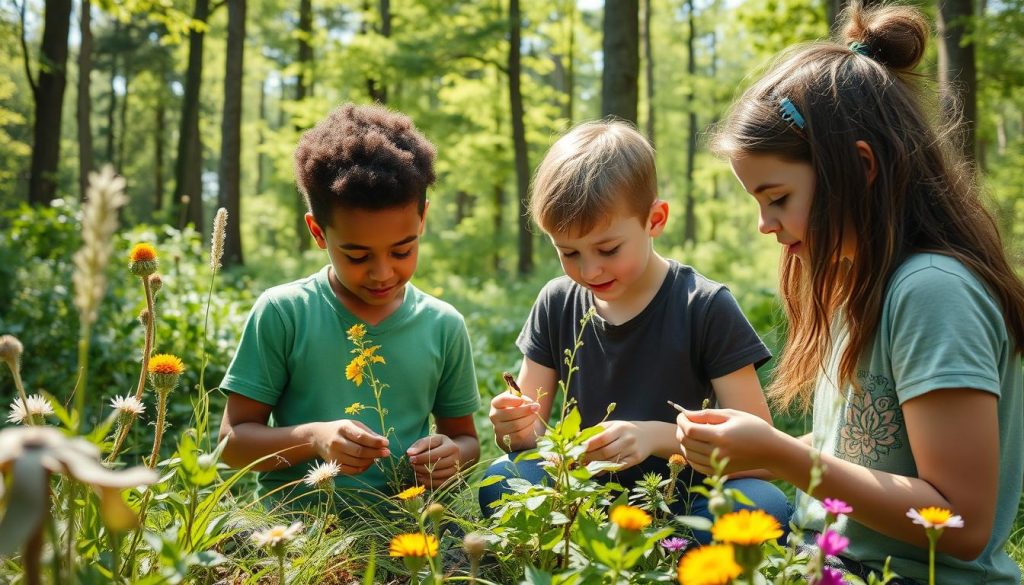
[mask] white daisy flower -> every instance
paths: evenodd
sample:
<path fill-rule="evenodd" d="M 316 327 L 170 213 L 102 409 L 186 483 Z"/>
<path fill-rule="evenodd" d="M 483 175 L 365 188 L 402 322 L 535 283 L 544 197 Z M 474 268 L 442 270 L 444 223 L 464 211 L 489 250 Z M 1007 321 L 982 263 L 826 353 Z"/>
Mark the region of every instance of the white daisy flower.
<path fill-rule="evenodd" d="M 333 480 L 336 476 L 340 474 L 341 470 L 340 466 L 335 461 L 326 461 L 312 468 L 306 475 L 303 482 L 310 487 L 323 487 Z"/>
<path fill-rule="evenodd" d="M 22 424 L 31 416 L 42 416 L 53 415 L 54 411 L 49 401 L 44 396 L 37 394 L 27 396 L 27 413 L 24 401 L 17 397 L 11 404 L 7 422 Z"/>
<path fill-rule="evenodd" d="M 251 540 L 258 546 L 262 547 L 267 546 L 273 547 L 291 541 L 301 532 L 303 525 L 301 522 L 295 522 L 289 526 L 277 525 L 264 531 L 252 533 Z"/>
<path fill-rule="evenodd" d="M 111 405 L 113 409 L 117 411 L 122 415 L 126 415 L 137 416 L 142 414 L 145 410 L 144 404 L 138 399 L 131 395 L 117 396 L 111 399 Z"/>
<path fill-rule="evenodd" d="M 923 526 L 927 529 L 962 528 L 965 525 L 960 515 L 952 515 L 952 512 L 946 509 L 935 507 L 927 507 L 919 510 L 913 508 L 909 509 L 906 515 L 912 519 L 913 523 Z"/>

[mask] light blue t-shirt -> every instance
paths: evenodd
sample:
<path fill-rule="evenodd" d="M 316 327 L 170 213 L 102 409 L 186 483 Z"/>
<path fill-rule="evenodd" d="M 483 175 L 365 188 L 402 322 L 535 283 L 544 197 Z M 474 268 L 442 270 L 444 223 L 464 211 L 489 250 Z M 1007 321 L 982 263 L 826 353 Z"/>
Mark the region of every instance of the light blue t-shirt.
<path fill-rule="evenodd" d="M 258 299 L 249 315 L 235 356 L 220 387 L 273 407 L 270 425 L 281 427 L 317 421 L 355 419 L 382 435 L 379 413 L 367 408 L 353 415 L 344 411 L 354 404 L 376 407 L 375 397 L 366 379 L 359 386 L 346 378 L 346 367 L 353 358 L 353 343 L 345 336 L 349 328 L 361 322 L 339 302 L 329 283 L 327 266 L 312 276 L 267 290 Z M 380 346 L 376 353 L 386 362 L 373 364 L 373 374 L 387 386 L 380 395 L 386 426 L 394 430 L 389 434 L 391 459 L 408 467 L 408 461 L 398 462 L 412 443 L 430 433 L 430 415 L 451 418 L 474 414 L 480 403 L 469 338 L 463 317 L 450 305 L 423 292 L 408 283 L 402 306 L 376 326 L 366 325 L 365 338 Z M 381 464 L 357 476 L 338 475 L 336 488 L 389 495 L 390 464 Z M 311 467 L 322 461 L 318 460 L 259 474 L 260 494 L 302 479 Z M 284 490 L 279 495 L 297 496 L 308 489 L 300 480 L 296 491 Z"/>
<path fill-rule="evenodd" d="M 907 259 L 894 274 L 888 288 L 877 333 L 859 364 L 858 379 L 863 392 L 839 391 L 831 380 L 836 380 L 837 362 L 846 344 L 845 332 L 838 332 L 833 344 L 834 350 L 814 396 L 814 446 L 839 458 L 873 469 L 911 477 L 918 476 L 901 409 L 902 403 L 929 392 L 947 388 L 970 388 L 997 395 L 1000 450 L 1000 471 L 995 520 L 988 545 L 977 559 L 966 562 L 938 552 L 936 559 L 936 580 L 943 584 L 1020 584 L 1020 570 L 1005 550 L 1020 500 L 1024 470 L 1024 385 L 1020 358 L 1005 325 L 1001 308 L 980 279 L 954 258 L 935 254 L 916 254 Z M 891 555 L 891 568 L 903 577 L 928 582 L 928 550 L 883 535 L 851 519 L 842 528 L 851 543 L 844 555 L 879 570 Z M 822 530 L 821 507 L 805 501 L 798 505 L 796 521 L 812 530 Z"/>

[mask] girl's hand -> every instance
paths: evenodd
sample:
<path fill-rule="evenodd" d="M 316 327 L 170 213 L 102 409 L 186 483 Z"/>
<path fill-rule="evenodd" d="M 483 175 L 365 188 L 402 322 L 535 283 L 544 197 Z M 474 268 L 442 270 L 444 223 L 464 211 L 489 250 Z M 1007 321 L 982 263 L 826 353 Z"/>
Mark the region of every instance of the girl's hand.
<path fill-rule="evenodd" d="M 726 473 L 745 471 L 762 468 L 771 469 L 770 452 L 776 438 L 776 429 L 759 417 L 746 412 L 729 409 L 707 409 L 698 411 L 684 411 L 678 415 L 676 436 L 687 460 L 694 469 L 706 475 L 712 474 L 711 454 L 717 447 L 719 460 L 727 457 L 729 461 L 725 469 Z"/>
<path fill-rule="evenodd" d="M 493 425 L 497 444 L 503 449 L 517 451 L 534 447 L 536 443 L 536 436 L 535 431 L 540 404 L 525 395 L 518 396 L 506 391 L 494 397 L 491 402 L 489 417 Z"/>
<path fill-rule="evenodd" d="M 343 474 L 354 475 L 362 473 L 372 465 L 376 459 L 389 456 L 388 439 L 376 433 L 360 422 L 347 419 L 321 423 L 315 433 L 313 444 L 318 456 L 325 461 L 333 460 L 340 466 Z"/>
<path fill-rule="evenodd" d="M 430 489 L 436 488 L 455 475 L 458 471 L 461 452 L 457 444 L 448 435 L 438 434 L 433 434 L 418 440 L 409 447 L 406 452 L 414 471 L 417 484 L 426 486 Z"/>
<path fill-rule="evenodd" d="M 651 455 L 651 447 L 644 433 L 642 433 L 637 423 L 631 421 L 613 420 L 600 423 L 603 431 L 587 441 L 587 450 L 584 455 L 582 463 L 586 464 L 592 461 L 608 461 L 621 464 L 620 471 L 641 463 Z"/>

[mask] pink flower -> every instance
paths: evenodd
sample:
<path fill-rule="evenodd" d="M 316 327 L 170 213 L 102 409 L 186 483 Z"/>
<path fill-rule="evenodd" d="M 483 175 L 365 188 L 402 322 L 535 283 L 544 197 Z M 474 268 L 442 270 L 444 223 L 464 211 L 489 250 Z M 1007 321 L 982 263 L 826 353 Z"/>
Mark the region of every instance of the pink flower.
<path fill-rule="evenodd" d="M 825 555 L 835 556 L 840 554 L 846 549 L 849 544 L 849 539 L 839 534 L 832 530 L 827 530 L 825 533 L 819 534 L 816 540 L 818 546 Z"/>
<path fill-rule="evenodd" d="M 660 541 L 660 545 L 668 552 L 677 552 L 685 548 L 690 542 L 686 539 L 675 537 L 667 538 Z"/>
<path fill-rule="evenodd" d="M 822 570 L 822 574 L 820 578 L 814 581 L 814 585 L 845 585 L 842 573 L 836 569 L 828 567 L 824 567 Z"/>
<path fill-rule="evenodd" d="M 843 501 L 838 499 L 825 498 L 823 504 L 826 511 L 830 514 L 837 516 L 841 514 L 852 514 L 853 508 Z"/>

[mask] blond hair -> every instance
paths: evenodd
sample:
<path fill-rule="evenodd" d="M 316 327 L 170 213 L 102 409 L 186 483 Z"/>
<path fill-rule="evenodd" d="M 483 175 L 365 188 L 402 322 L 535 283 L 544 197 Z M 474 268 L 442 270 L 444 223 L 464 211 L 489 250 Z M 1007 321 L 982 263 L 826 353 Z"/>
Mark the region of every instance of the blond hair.
<path fill-rule="evenodd" d="M 629 124 L 619 121 L 595 121 L 578 125 L 556 142 L 549 150 L 536 173 L 530 207 L 533 220 L 547 232 L 561 232 L 573 229 L 585 234 L 624 206 L 627 213 L 644 221 L 657 195 L 657 186 L 654 150 L 648 141 Z"/>

